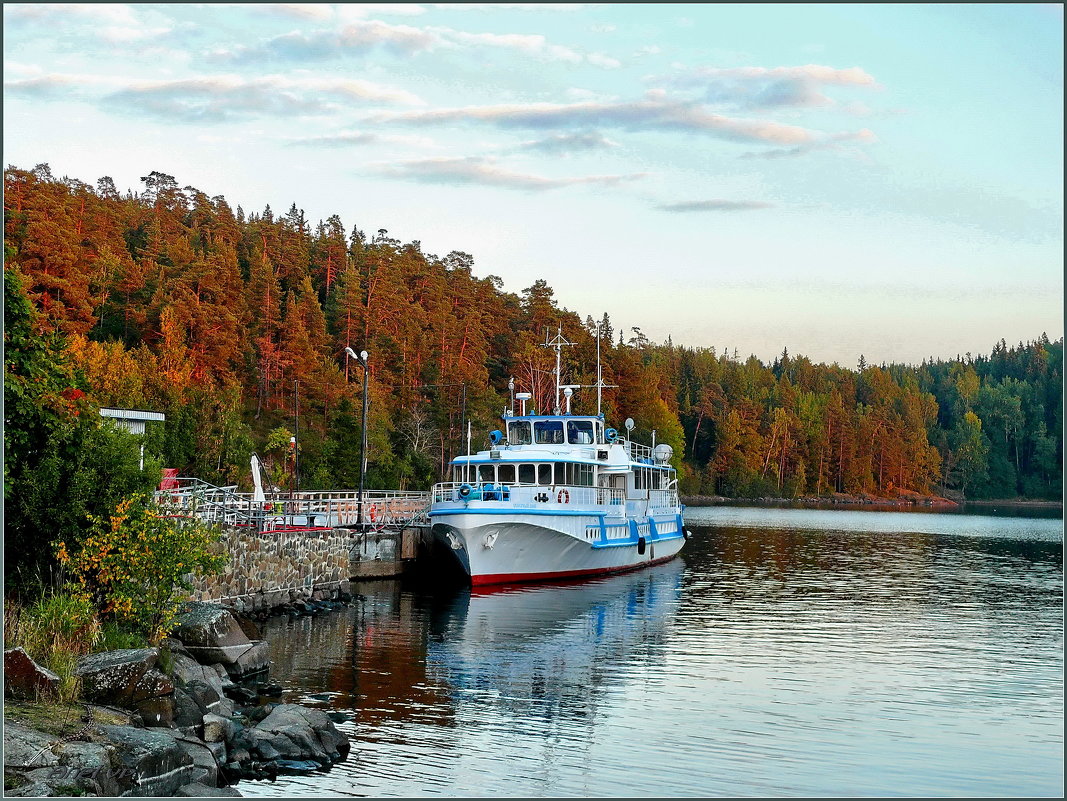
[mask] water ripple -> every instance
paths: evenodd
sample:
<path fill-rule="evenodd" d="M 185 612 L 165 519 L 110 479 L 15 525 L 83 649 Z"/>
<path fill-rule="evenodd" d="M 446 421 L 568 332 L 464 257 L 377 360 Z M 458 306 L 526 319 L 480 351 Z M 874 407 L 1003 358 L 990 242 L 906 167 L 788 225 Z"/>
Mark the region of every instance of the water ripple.
<path fill-rule="evenodd" d="M 285 700 L 300 700 L 350 716 L 340 727 L 353 739 L 352 755 L 327 773 L 239 785 L 245 796 L 489 797 L 690 796 L 1063 796 L 1063 625 L 1062 520 L 944 515 L 719 508 L 686 511 L 694 536 L 679 559 L 650 570 L 606 579 L 473 594 L 466 590 L 431 593 L 393 580 L 364 584 L 355 607 L 313 620 L 272 620 L 267 627 L 275 678 L 287 688 Z"/>

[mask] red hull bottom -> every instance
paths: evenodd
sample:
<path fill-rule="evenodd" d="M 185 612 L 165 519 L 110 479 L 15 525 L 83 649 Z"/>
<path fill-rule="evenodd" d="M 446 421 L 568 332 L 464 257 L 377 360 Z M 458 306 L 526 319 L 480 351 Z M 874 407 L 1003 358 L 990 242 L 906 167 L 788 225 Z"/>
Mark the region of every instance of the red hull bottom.
<path fill-rule="evenodd" d="M 547 581 L 601 575 L 622 573 L 666 562 L 678 555 L 675 553 L 664 557 L 623 567 L 600 568 L 589 570 L 562 571 L 539 573 L 507 573 L 472 576 L 471 581 L 472 586 L 482 586 L 534 581 Z"/>

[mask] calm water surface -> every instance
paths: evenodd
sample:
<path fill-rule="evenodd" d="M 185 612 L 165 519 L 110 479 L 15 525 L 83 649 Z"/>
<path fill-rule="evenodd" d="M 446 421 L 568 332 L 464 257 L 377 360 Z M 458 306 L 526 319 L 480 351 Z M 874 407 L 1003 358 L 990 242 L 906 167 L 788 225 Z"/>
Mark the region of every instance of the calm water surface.
<path fill-rule="evenodd" d="M 388 581 L 361 584 L 355 607 L 312 619 L 271 620 L 264 633 L 272 647 L 272 677 L 287 687 L 286 699 L 345 714 L 353 749 L 347 761 L 322 774 L 238 785 L 245 796 L 1063 796 L 1063 519 L 932 514 L 709 507 L 686 510 L 692 537 L 679 559 L 655 568 L 605 579 L 483 592 Z"/>

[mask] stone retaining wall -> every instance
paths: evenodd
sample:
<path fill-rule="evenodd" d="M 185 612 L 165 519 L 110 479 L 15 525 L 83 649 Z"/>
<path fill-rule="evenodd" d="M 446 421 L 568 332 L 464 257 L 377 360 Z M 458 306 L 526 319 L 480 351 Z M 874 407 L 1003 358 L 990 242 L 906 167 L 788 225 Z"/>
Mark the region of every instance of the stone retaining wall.
<path fill-rule="evenodd" d="M 249 609 L 266 609 L 286 603 L 298 597 L 308 598 L 317 590 L 332 597 L 341 582 L 353 578 L 394 576 L 402 572 L 401 541 L 404 535 L 389 531 L 358 532 L 344 528 L 298 531 L 257 531 L 248 527 L 237 528 L 225 527 L 220 547 L 228 556 L 227 563 L 220 574 L 195 580 L 192 600 L 220 602 Z"/>

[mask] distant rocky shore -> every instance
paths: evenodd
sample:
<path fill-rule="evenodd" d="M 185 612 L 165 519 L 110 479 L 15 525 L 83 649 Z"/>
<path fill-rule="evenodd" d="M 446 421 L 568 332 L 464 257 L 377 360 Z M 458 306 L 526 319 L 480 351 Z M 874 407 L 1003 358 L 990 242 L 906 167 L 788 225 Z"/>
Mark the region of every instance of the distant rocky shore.
<path fill-rule="evenodd" d="M 903 494 L 893 497 L 883 497 L 870 494 L 852 495 L 836 493 L 828 496 L 809 496 L 794 498 L 761 497 L 757 498 L 731 498 L 720 496 L 693 495 L 680 497 L 681 502 L 688 506 L 745 505 L 770 506 L 796 506 L 816 508 L 824 508 L 838 506 L 848 507 L 925 508 L 954 509 L 960 506 L 958 501 L 939 496 L 927 496 L 916 493 Z"/>
<path fill-rule="evenodd" d="M 59 678 L 34 663 L 20 647 L 5 652 L 4 795 L 18 797 L 86 795 L 140 797 L 241 796 L 232 785 L 245 778 L 266 778 L 324 770 L 348 756 L 350 741 L 334 724 L 344 718 L 315 709 L 270 701 L 280 696 L 283 688 L 268 681 L 268 644 L 248 637 L 256 624 L 234 616 L 225 606 L 208 603 L 189 603 L 171 637 L 157 647 L 108 651 L 81 658 L 76 671 L 82 680 L 84 701 L 77 708 L 38 702 L 53 692 Z M 282 604 L 256 616 L 264 618 L 269 614 L 308 615 L 339 607 L 352 600 L 344 581 L 337 590 L 293 590 Z M 69 718 L 66 734 L 57 718 Z"/>

